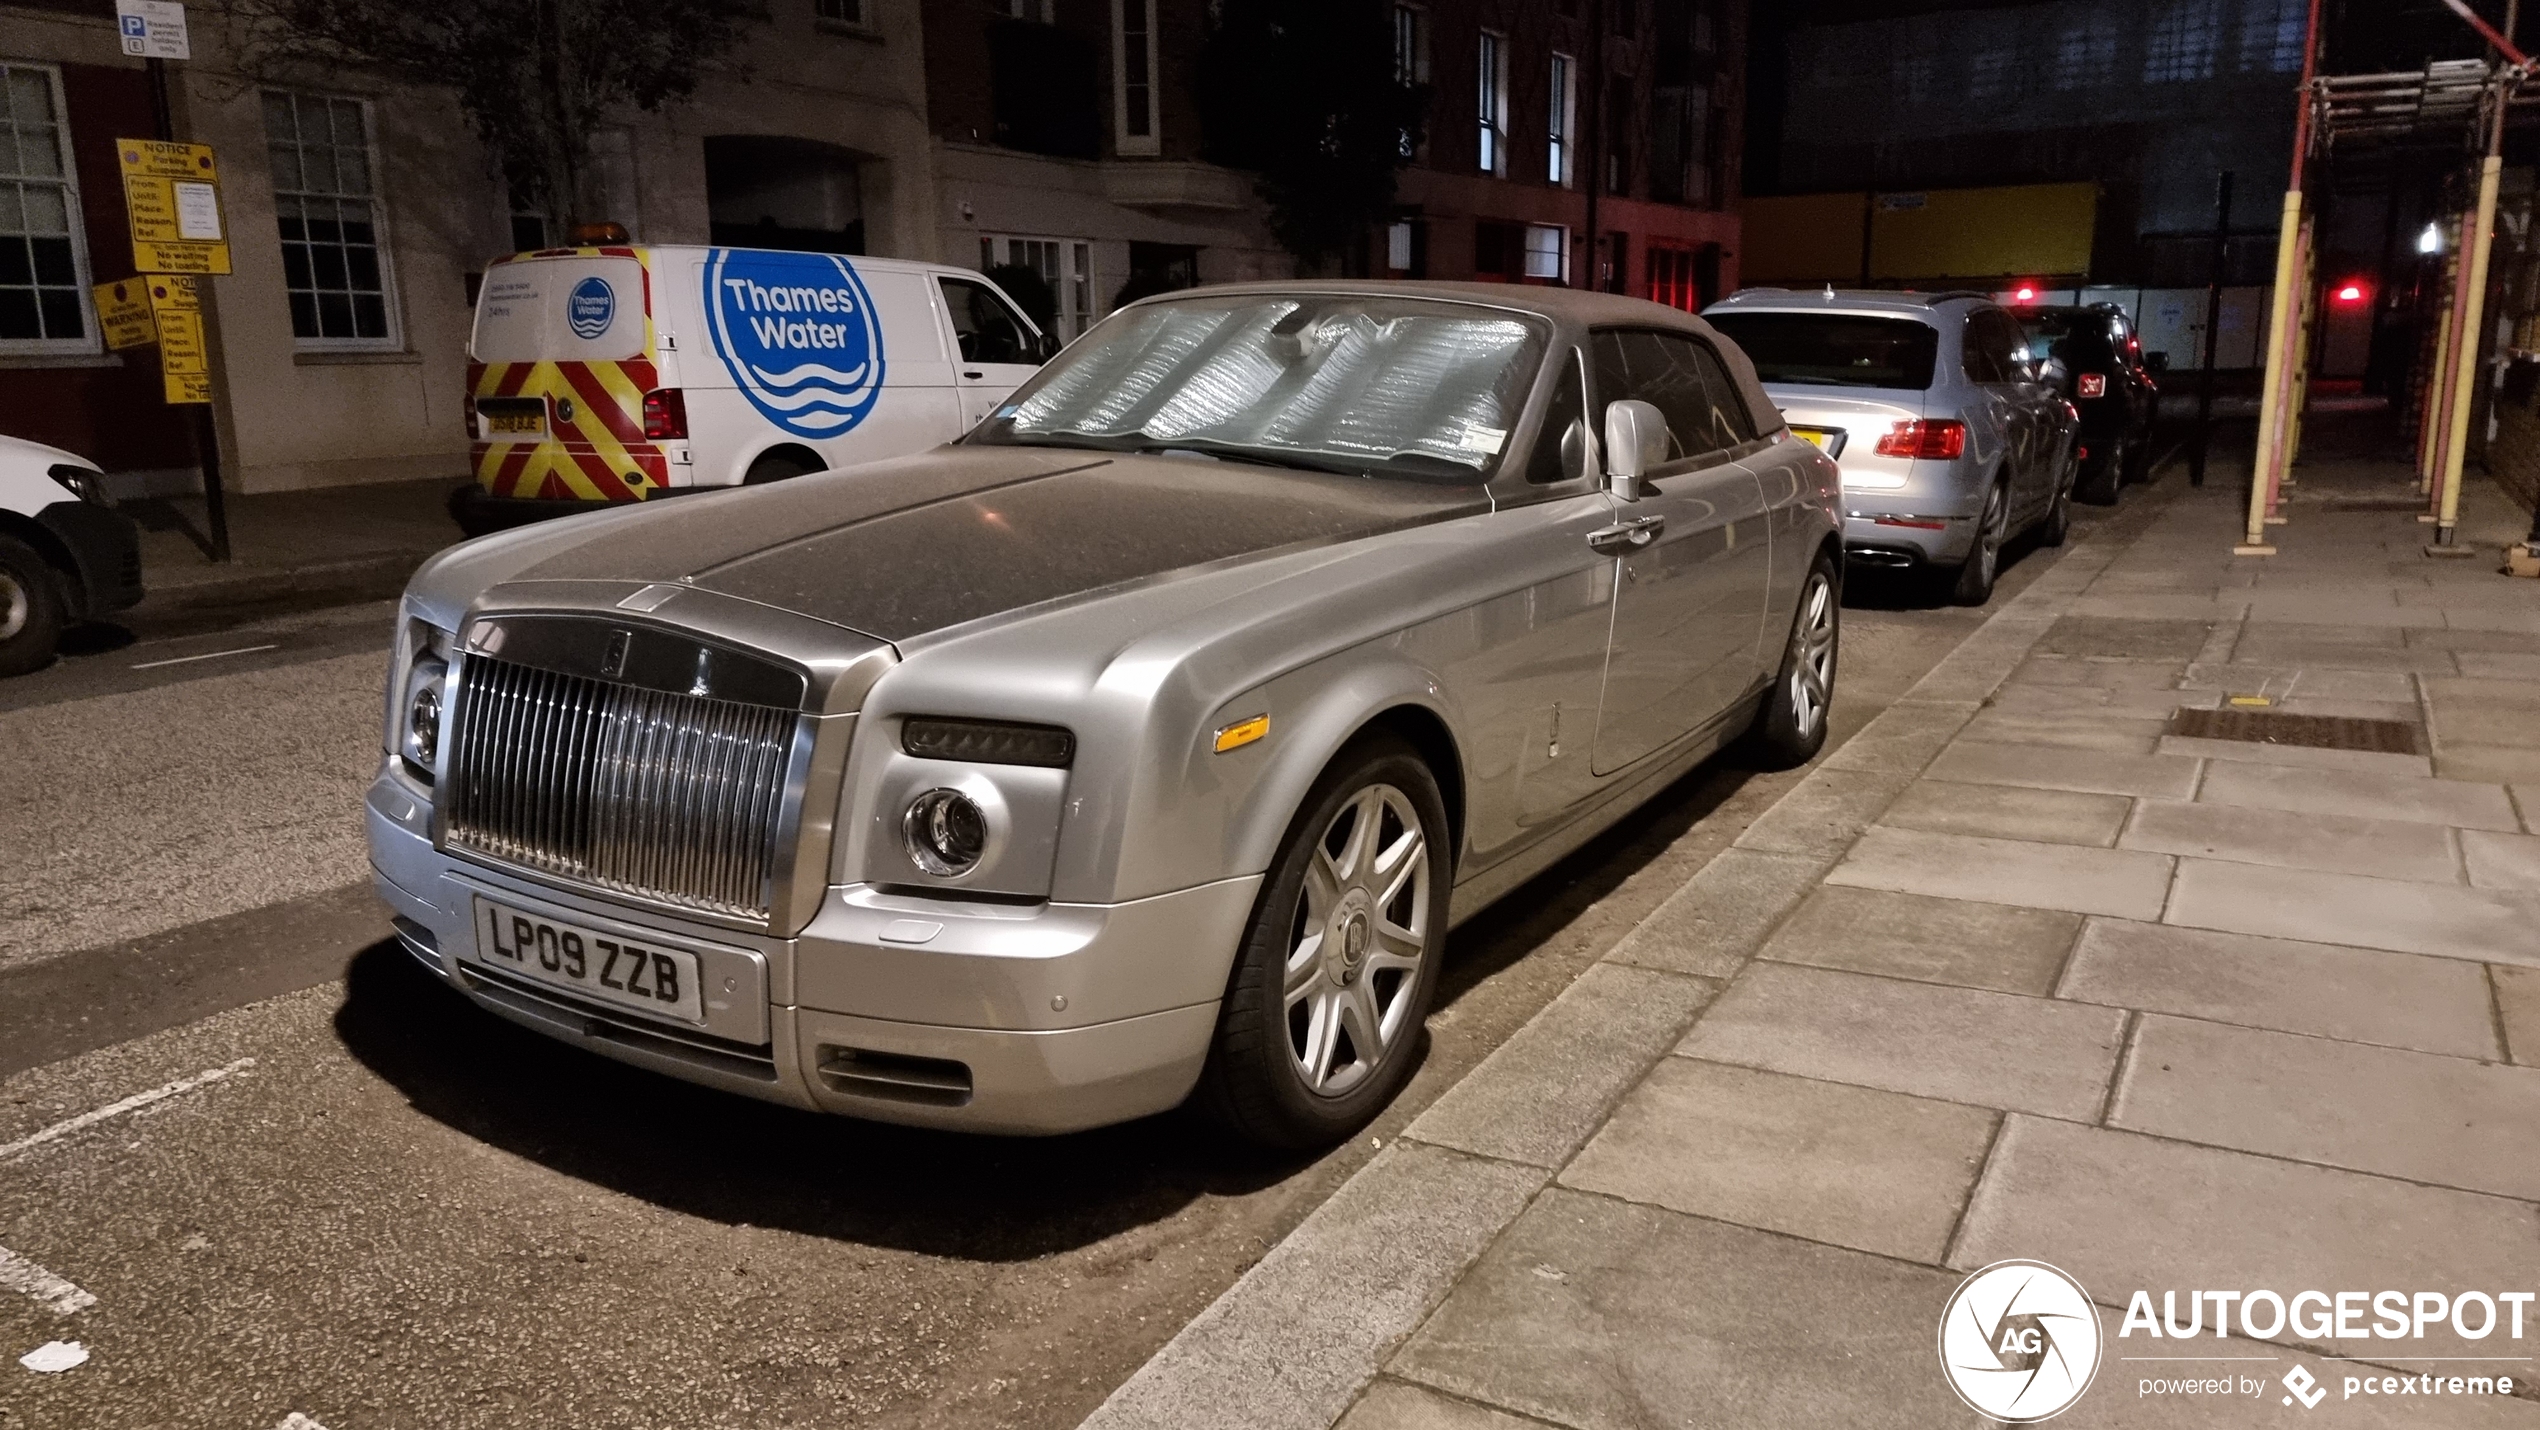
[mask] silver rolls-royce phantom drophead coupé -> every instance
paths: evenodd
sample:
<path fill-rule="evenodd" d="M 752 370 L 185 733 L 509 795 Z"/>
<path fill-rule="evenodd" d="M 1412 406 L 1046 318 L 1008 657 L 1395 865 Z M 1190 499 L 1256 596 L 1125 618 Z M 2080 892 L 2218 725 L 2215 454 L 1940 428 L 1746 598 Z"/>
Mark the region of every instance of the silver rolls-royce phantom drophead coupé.
<path fill-rule="evenodd" d="M 1412 1071 L 1449 926 L 1507 893 L 1731 740 L 1787 764 L 1821 746 L 1835 671 L 1840 571 L 1835 464 L 1787 431 L 1743 355 L 1693 315 L 1634 299 L 1532 287 L 1298 281 L 1184 291 L 1124 307 L 1073 344 L 958 442 L 911 458 L 520 529 L 459 545 L 424 567 L 404 595 L 367 830 L 378 886 L 406 946 L 439 977 L 490 1012 L 610 1057 L 742 1094 L 867 1118 L 991 1132 L 1052 1133 L 1130 1119 L 1199 1098 L 1247 1138 L 1293 1148 L 1337 1141 L 1373 1117 Z"/>

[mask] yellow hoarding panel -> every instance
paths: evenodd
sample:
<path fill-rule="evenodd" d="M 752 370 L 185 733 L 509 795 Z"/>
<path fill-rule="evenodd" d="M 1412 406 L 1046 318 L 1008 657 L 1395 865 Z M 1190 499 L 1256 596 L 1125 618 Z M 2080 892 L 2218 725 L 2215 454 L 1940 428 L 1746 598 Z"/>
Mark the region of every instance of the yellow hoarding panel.
<path fill-rule="evenodd" d="M 201 308 L 199 278 L 185 275 L 155 274 L 147 278 L 148 300 L 156 312 L 177 309 L 199 312 Z"/>
<path fill-rule="evenodd" d="M 2082 275 L 2089 272 L 2098 185 L 2086 182 L 1879 194 L 1873 197 L 1870 275 L 1874 282 L 1925 283 L 1940 280 Z"/>
<path fill-rule="evenodd" d="M 163 374 L 163 394 L 165 402 L 173 405 L 194 404 L 209 404 L 212 399 L 209 373 L 182 373 L 170 372 Z"/>
<path fill-rule="evenodd" d="M 1748 198 L 1743 205 L 1739 261 L 1741 280 L 1748 285 L 1813 285 L 1830 281 L 1840 286 L 1856 286 L 1859 280 L 1864 194 L 1846 193 Z"/>
<path fill-rule="evenodd" d="M 136 278 L 94 285 L 92 294 L 106 346 L 112 351 L 147 346 L 157 340 L 149 296 L 143 280 Z"/>

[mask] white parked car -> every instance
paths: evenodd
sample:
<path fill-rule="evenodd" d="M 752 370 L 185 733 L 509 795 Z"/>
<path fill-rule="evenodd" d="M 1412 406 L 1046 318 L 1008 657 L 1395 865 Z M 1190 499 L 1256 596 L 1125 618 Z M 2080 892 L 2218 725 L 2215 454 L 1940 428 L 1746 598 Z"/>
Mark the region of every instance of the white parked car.
<path fill-rule="evenodd" d="M 69 624 L 110 614 L 138 602 L 143 592 L 137 533 L 132 521 L 104 503 L 99 467 L 74 453 L 26 440 L 0 435 L 0 677 L 35 670 L 52 660 L 60 632 Z"/>
<path fill-rule="evenodd" d="M 452 513 L 473 534 L 548 516 L 704 489 L 748 485 L 906 455 L 953 440 L 981 421 L 1056 348 L 984 275 L 942 265 L 817 253 L 730 248 L 610 245 L 532 252 L 495 262 L 483 278 L 471 337 L 468 418 L 475 486 L 459 491 Z"/>

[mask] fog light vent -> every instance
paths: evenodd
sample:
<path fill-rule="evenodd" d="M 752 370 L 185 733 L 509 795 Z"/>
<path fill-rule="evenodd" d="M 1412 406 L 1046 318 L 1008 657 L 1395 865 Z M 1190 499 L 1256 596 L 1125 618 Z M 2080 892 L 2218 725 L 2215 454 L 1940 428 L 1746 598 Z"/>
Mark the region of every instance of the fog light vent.
<path fill-rule="evenodd" d="M 965 1105 L 972 1096 L 972 1075 L 966 1064 L 954 1061 L 822 1044 L 818 1069 L 822 1078 L 834 1091 L 925 1105 L 955 1107 Z"/>

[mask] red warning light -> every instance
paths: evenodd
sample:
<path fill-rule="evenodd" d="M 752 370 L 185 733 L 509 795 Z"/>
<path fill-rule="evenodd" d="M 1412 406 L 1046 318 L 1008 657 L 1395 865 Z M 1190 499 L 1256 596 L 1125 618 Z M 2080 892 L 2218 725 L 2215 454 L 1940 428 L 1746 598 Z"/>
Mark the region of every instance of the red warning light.
<path fill-rule="evenodd" d="M 2366 292 L 2360 283 L 2349 282 L 2340 286 L 2334 293 L 2336 301 L 2343 303 L 2354 303 L 2362 301 Z"/>
<path fill-rule="evenodd" d="M 2024 285 L 2016 290 L 2014 296 L 2016 302 L 2034 302 L 2038 296 L 2036 290 L 2032 287 Z"/>

